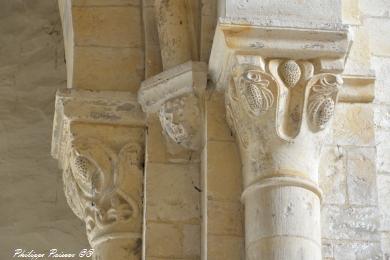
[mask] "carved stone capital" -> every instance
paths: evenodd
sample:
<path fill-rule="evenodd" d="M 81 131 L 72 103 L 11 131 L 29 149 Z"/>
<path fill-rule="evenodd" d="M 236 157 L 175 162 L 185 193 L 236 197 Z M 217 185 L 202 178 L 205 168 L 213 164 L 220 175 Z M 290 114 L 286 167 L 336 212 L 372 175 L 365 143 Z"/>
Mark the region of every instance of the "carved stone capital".
<path fill-rule="evenodd" d="M 71 141 L 68 158 L 65 165 L 63 178 L 65 187 L 65 193 L 68 203 L 75 214 L 86 222 L 86 229 L 88 238 L 92 246 L 95 247 L 101 243 L 110 240 L 127 238 L 131 240 L 134 248 L 140 243 L 142 230 L 142 195 L 143 171 L 141 167 L 142 159 L 142 149 L 140 145 L 136 143 L 129 143 L 123 146 L 118 153 L 113 150 L 107 145 L 97 139 L 91 138 L 76 138 Z"/>
<path fill-rule="evenodd" d="M 189 62 L 165 71 L 143 82 L 138 94 L 138 100 L 141 105 L 144 112 L 148 114 L 153 113 L 158 113 L 161 124 L 165 135 L 175 143 L 191 150 L 199 150 L 201 143 L 202 116 L 201 109 L 202 99 L 207 82 L 207 64 L 199 62 Z"/>
<path fill-rule="evenodd" d="M 238 137 L 244 161 L 253 159 L 257 163 L 247 163 L 255 168 L 250 172 L 263 175 L 281 169 L 287 169 L 303 173 L 316 182 L 316 177 L 310 175 L 316 172 L 320 149 L 326 135 L 325 129 L 330 123 L 338 98 L 338 94 L 343 81 L 341 75 L 351 42 L 347 26 L 337 23 L 312 24 L 310 28 L 303 26 L 288 27 L 283 24 L 273 24 L 263 20 L 252 20 L 249 24 L 240 19 L 226 17 L 219 19 L 210 60 L 210 76 L 219 90 L 225 91 L 226 95 L 227 119 L 231 127 Z M 244 176 L 246 183 L 250 183 L 259 176 Z"/>
<path fill-rule="evenodd" d="M 70 90 L 58 91 L 56 98 L 56 107 L 52 145 L 52 156 L 59 160 L 60 166 L 63 170 L 64 189 L 69 206 L 77 216 L 85 222 L 88 240 L 95 251 L 95 259 L 140 259 L 142 240 L 143 166 L 144 148 L 144 122 L 143 113 L 135 98 L 131 93 L 123 92 Z M 124 246 L 128 249 L 124 251 L 117 249 Z"/>
<path fill-rule="evenodd" d="M 338 99 L 338 95 L 343 82 L 341 75 L 350 45 L 348 29 L 339 23 L 318 23 L 314 24 L 297 21 L 291 27 L 286 21 L 276 20 L 275 24 L 263 17 L 259 20 L 255 18 L 249 20 L 233 17 L 222 17 L 217 27 L 210 60 L 210 76 L 216 85 L 217 89 L 225 92 L 226 115 L 228 123 L 235 135 L 240 148 L 244 189 L 242 195 L 242 200 L 245 205 L 245 240 L 247 260 L 263 259 L 282 260 L 288 255 L 291 259 L 322 259 L 321 252 L 320 202 L 322 193 L 318 186 L 318 168 L 321 148 L 326 138 Z M 291 12 L 288 7 L 296 5 L 294 1 L 286 1 L 287 10 L 279 1 L 280 5 L 271 2 L 282 11 Z M 243 1 L 243 6 L 260 6 L 256 1 Z M 230 7 L 236 2 L 222 1 L 226 6 L 226 13 L 230 12 Z M 317 5 L 321 1 L 312 1 L 309 3 Z"/>
<path fill-rule="evenodd" d="M 281 169 L 288 169 L 305 174 L 307 178 L 317 182 L 316 178 L 309 175 L 316 171 L 321 145 L 325 139 L 327 127 L 332 119 L 337 101 L 338 93 L 343 81 L 340 75 L 332 73 L 320 73 L 312 62 L 304 60 L 278 59 L 266 59 L 256 56 L 245 56 L 237 55 L 237 61 L 232 70 L 232 78 L 226 90 L 226 99 L 227 121 L 236 135 L 242 151 L 243 160 L 253 161 L 256 163 L 249 163 L 253 168 L 246 177 L 247 184 L 256 180 L 260 171 L 263 177 Z M 306 162 L 310 160 L 310 165 Z"/>

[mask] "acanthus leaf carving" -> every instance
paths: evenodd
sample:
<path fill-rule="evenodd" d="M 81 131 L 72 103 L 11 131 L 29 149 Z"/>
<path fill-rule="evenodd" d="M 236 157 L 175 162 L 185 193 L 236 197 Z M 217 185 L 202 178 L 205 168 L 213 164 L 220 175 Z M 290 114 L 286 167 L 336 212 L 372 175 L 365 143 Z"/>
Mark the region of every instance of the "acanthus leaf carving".
<path fill-rule="evenodd" d="M 71 146 L 68 165 L 64 172 L 65 193 L 69 204 L 72 209 L 77 216 L 85 221 L 88 238 L 92 244 L 103 236 L 112 233 L 116 225 L 125 225 L 121 232 L 138 232 L 140 227 L 140 210 L 142 202 L 142 173 L 140 167 L 141 153 L 141 149 L 139 145 L 135 143 L 131 143 L 124 146 L 118 154 L 98 140 L 91 138 L 78 138 L 71 141 Z M 126 189 L 121 182 L 126 183 L 131 181 L 134 188 L 130 189 Z M 125 230 L 127 225 L 130 230 Z"/>

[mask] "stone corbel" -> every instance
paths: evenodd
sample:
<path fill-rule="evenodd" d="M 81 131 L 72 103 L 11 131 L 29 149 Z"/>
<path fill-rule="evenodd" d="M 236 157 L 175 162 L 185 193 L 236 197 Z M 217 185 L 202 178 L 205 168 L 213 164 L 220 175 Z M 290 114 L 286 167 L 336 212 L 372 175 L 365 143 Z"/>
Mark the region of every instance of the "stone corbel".
<path fill-rule="evenodd" d="M 143 114 L 134 96 L 126 92 L 112 92 L 106 91 L 98 92 L 66 89 L 58 92 L 56 98 L 56 108 L 52 144 L 52 156 L 58 160 L 63 172 L 64 190 L 69 205 L 75 214 L 85 222 L 88 239 L 94 251 L 94 259 L 141 259 L 142 237 L 143 172 L 144 142 L 144 121 Z"/>
<path fill-rule="evenodd" d="M 245 24 L 225 18 L 220 20 L 216 33 L 210 61 L 210 75 L 218 89 L 225 92 L 227 121 L 234 133 L 240 148 L 243 167 L 244 190 L 241 198 L 245 205 L 246 243 L 246 259 L 267 259 L 282 260 L 287 256 L 291 259 L 321 259 L 320 201 L 322 193 L 318 186 L 318 168 L 321 148 L 325 140 L 343 82 L 341 74 L 351 44 L 347 28 L 341 25 L 318 25 L 314 28 L 294 28 L 277 26 L 273 27 L 263 23 Z"/>
<path fill-rule="evenodd" d="M 197 62 L 188 62 L 174 67 L 144 81 L 142 84 L 138 94 L 138 100 L 146 114 L 158 113 L 159 117 L 165 136 L 175 143 L 187 149 L 195 151 L 199 149 L 201 145 L 202 130 L 202 99 L 207 81 L 207 67 L 205 63 Z"/>

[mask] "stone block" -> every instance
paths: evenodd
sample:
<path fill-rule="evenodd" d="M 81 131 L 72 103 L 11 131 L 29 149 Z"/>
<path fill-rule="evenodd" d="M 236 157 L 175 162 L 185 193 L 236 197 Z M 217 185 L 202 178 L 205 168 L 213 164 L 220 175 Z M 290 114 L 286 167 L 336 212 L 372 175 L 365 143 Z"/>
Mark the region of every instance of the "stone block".
<path fill-rule="evenodd" d="M 375 56 L 371 58 L 371 61 L 372 67 L 375 71 L 376 78 L 375 87 L 376 93 L 375 98 L 378 103 L 390 104 L 390 101 L 388 97 L 390 97 L 390 58 L 382 57 L 375 57 Z"/>
<path fill-rule="evenodd" d="M 344 149 L 338 146 L 339 147 L 324 147 L 321 157 L 320 161 L 319 170 L 319 185 L 323 192 L 323 202 L 327 204 L 344 204 L 346 200 L 346 153 Z"/>
<path fill-rule="evenodd" d="M 315 0 L 308 2 L 288 0 L 282 0 L 264 1 L 260 2 L 256 0 L 237 1 L 233 0 L 224 0 L 219 3 L 225 8 L 219 8 L 225 11 L 222 15 L 227 17 L 240 18 L 244 17 L 251 20 L 258 19 L 265 19 L 265 17 L 271 20 L 288 20 L 292 26 L 296 26 L 296 21 L 305 21 L 309 27 L 311 21 L 318 21 L 332 23 L 341 22 L 341 1 L 337 0 L 331 0 L 327 1 Z M 327 9 L 327 13 L 323 11 Z"/>
<path fill-rule="evenodd" d="M 342 239 L 362 241 L 380 241 L 379 226 L 379 211 L 377 207 L 361 207 L 357 208 L 353 207 L 329 205 L 324 205 L 321 212 L 322 218 L 321 217 L 322 227 L 322 235 L 323 239 Z"/>
<path fill-rule="evenodd" d="M 132 48 L 81 47 L 75 47 L 74 54 L 74 68 L 73 83 L 72 87 L 76 88 L 94 90 L 113 90 L 130 91 L 133 93 L 137 93 L 141 81 L 143 77 L 144 69 L 144 59 L 142 49 Z"/>
<path fill-rule="evenodd" d="M 141 12 L 140 7 L 124 6 L 111 7 L 73 7 L 72 11 L 73 19 L 74 34 L 75 46 L 94 46 L 117 47 L 134 47 L 139 48 L 143 43 L 143 39 L 142 32 L 143 28 L 141 25 Z"/>
<path fill-rule="evenodd" d="M 350 30 L 352 31 L 353 35 L 353 43 L 350 51 L 345 65 L 345 69 L 343 73 L 347 75 L 368 75 L 372 74 L 370 67 L 370 58 L 371 58 L 369 42 L 369 33 L 366 26 L 350 26 Z M 351 1 L 356 2 L 355 0 Z"/>
<path fill-rule="evenodd" d="M 360 24 L 360 18 L 359 1 L 357 0 L 342 0 L 342 20 L 344 24 Z"/>
<path fill-rule="evenodd" d="M 377 178 L 378 192 L 378 200 L 379 208 L 381 215 L 381 230 L 383 231 L 390 232 L 390 175 L 378 174 Z"/>
<path fill-rule="evenodd" d="M 352 148 L 348 150 L 348 162 L 347 172 L 348 170 L 347 185 L 349 201 L 350 205 L 368 206 L 373 205 L 377 205 L 376 169 L 375 167 L 376 157 L 376 153 L 375 148 Z"/>
<path fill-rule="evenodd" d="M 164 163 L 168 162 L 168 157 L 166 149 L 165 140 L 164 136 L 163 136 L 161 124 L 157 116 L 153 115 L 148 117 L 147 122 L 148 128 L 146 142 L 148 147 L 147 152 L 146 159 L 148 163 Z"/>
<path fill-rule="evenodd" d="M 371 56 L 371 63 L 372 67 L 375 71 L 375 75 L 376 79 L 375 84 L 375 100 L 379 103 L 386 104 L 390 104 L 390 101 L 388 97 L 390 97 L 390 58 L 373 56 L 372 58 Z"/>
<path fill-rule="evenodd" d="M 208 237 L 207 252 L 207 260 L 240 260 L 244 259 L 244 238 L 242 237 L 220 236 L 216 236 L 212 235 Z"/>
<path fill-rule="evenodd" d="M 390 233 L 386 232 L 387 233 L 382 233 L 382 245 L 383 259 L 386 260 L 390 260 Z"/>
<path fill-rule="evenodd" d="M 201 190 L 200 183 L 200 171 L 199 164 L 191 164 L 187 165 L 183 164 L 168 164 L 150 163 L 146 165 L 147 174 L 146 178 L 147 210 L 147 220 L 164 221 L 179 221 L 184 222 L 199 223 L 200 211 L 200 194 Z"/>
<path fill-rule="evenodd" d="M 341 145 L 371 146 L 375 146 L 374 121 L 374 115 L 372 106 L 368 104 L 351 104 L 341 103 L 337 105 L 336 110 L 335 117 L 333 123 L 333 130 L 334 144 Z"/>
<path fill-rule="evenodd" d="M 376 164 L 377 172 L 390 173 L 390 146 L 380 145 L 380 143 L 377 147 L 377 157 Z"/>
<path fill-rule="evenodd" d="M 206 95 L 207 120 L 207 139 L 215 141 L 235 141 L 235 137 L 233 136 L 232 132 L 227 123 L 226 119 L 225 96 L 223 92 L 219 92 L 214 90 L 209 90 Z"/>
<path fill-rule="evenodd" d="M 382 260 L 381 246 L 379 242 L 374 243 L 361 241 L 362 242 L 346 241 L 336 241 L 334 247 L 334 255 L 336 260 L 345 260 L 349 259 L 360 260 Z"/>
<path fill-rule="evenodd" d="M 375 17 L 381 16 L 388 17 L 390 12 L 390 2 L 387 0 L 376 0 L 375 2 L 368 0 L 360 0 L 359 2 L 360 6 L 360 10 L 363 15 L 366 16 L 377 16 Z"/>
<path fill-rule="evenodd" d="M 184 225 L 183 232 L 183 248 L 184 256 L 192 259 L 194 258 L 198 259 L 200 258 L 201 250 L 201 230 L 200 225 Z"/>
<path fill-rule="evenodd" d="M 327 259 L 328 258 L 333 258 L 333 250 L 334 252 L 332 240 L 328 240 L 324 239 L 322 241 L 322 254 L 323 258 Z"/>
<path fill-rule="evenodd" d="M 375 124 L 377 127 L 390 130 L 390 105 L 384 104 L 376 104 L 374 108 L 375 113 L 374 116 L 375 120 Z"/>
<path fill-rule="evenodd" d="M 75 6 L 121 6 L 138 6 L 140 5 L 140 1 L 138 0 L 108 0 L 110 1 L 104 0 L 72 0 L 72 5 Z"/>
<path fill-rule="evenodd" d="M 208 217 L 207 215 L 208 234 L 217 235 L 222 235 L 243 236 L 243 210 L 241 202 L 225 202 L 209 200 L 207 205 L 208 211 L 207 209 Z"/>
<path fill-rule="evenodd" d="M 149 222 L 146 226 L 146 257 L 162 257 L 172 259 L 181 258 L 183 254 L 183 234 L 182 229 L 178 226 L 172 224 L 160 223 Z"/>
<path fill-rule="evenodd" d="M 240 157 L 237 145 L 233 142 L 227 142 L 223 141 L 219 142 L 213 141 L 209 141 L 207 146 L 208 150 L 207 152 L 208 156 L 207 163 L 207 184 L 208 200 L 215 200 L 239 202 L 242 191 L 242 178 Z"/>
<path fill-rule="evenodd" d="M 371 52 L 373 55 L 382 56 L 390 56 L 390 45 L 388 44 L 388 40 L 390 37 L 390 30 L 387 29 L 390 27 L 390 19 L 376 18 L 368 18 L 365 20 L 365 24 L 367 25 L 369 33 L 370 44 L 370 48 Z"/>

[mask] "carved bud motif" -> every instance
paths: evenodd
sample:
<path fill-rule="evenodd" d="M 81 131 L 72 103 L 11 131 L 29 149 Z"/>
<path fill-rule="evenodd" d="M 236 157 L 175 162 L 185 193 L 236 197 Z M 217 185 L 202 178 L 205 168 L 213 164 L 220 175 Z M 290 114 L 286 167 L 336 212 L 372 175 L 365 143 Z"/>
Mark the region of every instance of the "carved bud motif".
<path fill-rule="evenodd" d="M 299 65 L 293 60 L 288 60 L 281 65 L 279 69 L 280 70 L 279 72 L 284 82 L 288 88 L 292 88 L 296 86 L 300 79 L 302 74 Z"/>
<path fill-rule="evenodd" d="M 309 117 L 312 126 L 319 130 L 324 129 L 327 124 L 333 116 L 339 88 L 342 84 L 342 79 L 338 76 L 331 74 L 321 74 L 314 78 L 313 79 L 314 81 L 310 91 L 308 105 L 308 109 Z"/>
<path fill-rule="evenodd" d="M 116 225 L 121 225 L 122 232 L 134 231 L 138 231 L 140 215 L 140 208 L 141 198 L 139 194 L 142 189 L 142 173 L 139 168 L 141 147 L 135 143 L 130 143 L 126 145 L 117 153 L 97 139 L 76 139 L 72 141 L 72 149 L 68 167 L 64 170 L 65 194 L 70 206 L 77 216 L 85 221 L 88 238 L 93 245 L 106 236 L 113 237 L 112 233 L 116 230 Z M 126 190 L 124 185 L 130 181 L 134 183 L 130 184 L 136 188 L 130 190 Z"/>
<path fill-rule="evenodd" d="M 247 110 L 254 116 L 258 116 L 267 111 L 273 104 L 274 98 L 272 93 L 269 88 L 269 81 L 261 79 L 261 72 L 254 70 L 248 70 L 242 74 L 239 80 L 239 89 L 242 97 L 245 102 Z"/>

